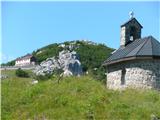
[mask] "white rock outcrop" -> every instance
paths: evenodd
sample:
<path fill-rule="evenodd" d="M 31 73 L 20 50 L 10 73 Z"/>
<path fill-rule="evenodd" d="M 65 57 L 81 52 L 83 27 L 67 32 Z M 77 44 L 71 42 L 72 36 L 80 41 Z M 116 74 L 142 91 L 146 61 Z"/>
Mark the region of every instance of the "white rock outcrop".
<path fill-rule="evenodd" d="M 70 52 L 69 50 L 64 50 L 60 52 L 58 58 L 57 56 L 57 60 L 55 57 L 49 58 L 44 61 L 39 65 L 35 68 L 34 73 L 36 73 L 36 75 L 40 75 L 51 74 L 56 70 L 61 70 L 59 69 L 63 70 L 63 76 L 72 76 L 70 75 L 80 76 L 82 73 L 82 68 L 81 63 L 80 63 L 78 54 L 74 51 Z"/>

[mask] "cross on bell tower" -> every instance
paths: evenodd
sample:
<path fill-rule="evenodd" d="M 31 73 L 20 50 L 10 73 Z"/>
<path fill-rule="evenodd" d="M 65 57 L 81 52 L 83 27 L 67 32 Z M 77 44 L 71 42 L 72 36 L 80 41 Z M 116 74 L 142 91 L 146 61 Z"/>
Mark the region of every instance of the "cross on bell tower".
<path fill-rule="evenodd" d="M 130 13 L 129 11 L 129 15 L 131 19 L 134 17 L 134 12 L 132 10 Z"/>

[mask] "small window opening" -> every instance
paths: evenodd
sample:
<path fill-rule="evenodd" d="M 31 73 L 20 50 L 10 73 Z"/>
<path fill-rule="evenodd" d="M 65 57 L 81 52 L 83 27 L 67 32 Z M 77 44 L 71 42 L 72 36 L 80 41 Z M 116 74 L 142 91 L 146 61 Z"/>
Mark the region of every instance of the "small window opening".
<path fill-rule="evenodd" d="M 130 41 L 133 41 L 133 36 L 130 36 Z"/>
<path fill-rule="evenodd" d="M 121 85 L 124 85 L 125 84 L 125 80 L 126 70 L 125 68 L 122 69 L 121 80 Z"/>
<path fill-rule="evenodd" d="M 131 27 L 130 30 L 130 38 L 129 36 L 130 40 L 131 41 L 132 41 L 136 39 L 136 37 L 137 31 L 135 27 Z"/>

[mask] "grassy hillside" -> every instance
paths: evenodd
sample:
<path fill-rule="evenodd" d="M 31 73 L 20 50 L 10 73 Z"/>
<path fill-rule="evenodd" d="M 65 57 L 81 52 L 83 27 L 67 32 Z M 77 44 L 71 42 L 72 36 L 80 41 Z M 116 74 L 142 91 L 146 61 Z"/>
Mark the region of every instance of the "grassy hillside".
<path fill-rule="evenodd" d="M 58 85 L 56 76 L 49 80 L 39 82 L 38 84 L 33 85 L 31 84 L 32 78 L 20 78 L 15 76 L 13 71 L 2 71 L 2 74 L 9 74 L 9 78 L 3 80 L 1 85 L 2 89 L 1 91 L 2 97 L 2 102 L 1 106 L 2 110 L 2 120 L 14 120 L 21 119 L 19 120 L 33 119 L 37 120 L 46 118 L 47 119 L 64 120 L 68 119 L 72 120 L 93 119 L 99 120 L 103 119 L 108 120 L 120 120 L 118 119 L 125 120 L 150 120 L 150 116 L 153 114 L 160 117 L 160 94 L 158 91 L 148 90 L 143 91 L 141 90 L 130 90 L 130 89 L 123 91 L 114 91 L 106 89 L 104 85 L 99 81 L 97 81 L 92 78 L 88 76 L 78 77 L 80 78 L 73 77 L 69 77 L 64 79 Z"/>

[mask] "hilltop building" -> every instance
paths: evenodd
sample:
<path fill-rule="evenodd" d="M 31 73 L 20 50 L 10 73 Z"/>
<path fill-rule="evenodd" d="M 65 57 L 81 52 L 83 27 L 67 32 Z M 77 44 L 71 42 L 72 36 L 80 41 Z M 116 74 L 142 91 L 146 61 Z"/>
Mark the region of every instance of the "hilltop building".
<path fill-rule="evenodd" d="M 26 55 L 16 59 L 15 64 L 15 66 L 24 66 L 35 65 L 36 61 L 36 59 L 33 55 L 29 54 Z"/>
<path fill-rule="evenodd" d="M 154 37 L 150 36 L 142 38 L 141 37 L 141 29 L 143 28 L 141 24 L 137 21 L 137 19 L 133 17 L 133 13 L 131 17 L 127 22 L 122 25 L 121 24 L 121 29 L 120 46 L 118 50 L 114 51 L 112 55 L 105 61 L 103 65 L 106 67 L 107 71 L 107 87 L 110 89 L 122 89 L 127 87 L 140 88 L 145 88 L 149 89 L 153 88 L 160 89 L 160 44 Z"/>

